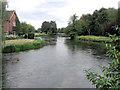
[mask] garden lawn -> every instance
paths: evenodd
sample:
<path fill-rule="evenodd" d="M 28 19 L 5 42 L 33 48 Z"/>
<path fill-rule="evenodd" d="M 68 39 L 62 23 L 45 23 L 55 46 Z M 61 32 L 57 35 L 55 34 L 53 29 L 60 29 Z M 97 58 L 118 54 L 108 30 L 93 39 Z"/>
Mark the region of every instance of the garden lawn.
<path fill-rule="evenodd" d="M 76 39 L 79 40 L 91 41 L 98 42 L 110 42 L 111 40 L 111 38 L 110 37 L 98 36 L 76 36 Z"/>

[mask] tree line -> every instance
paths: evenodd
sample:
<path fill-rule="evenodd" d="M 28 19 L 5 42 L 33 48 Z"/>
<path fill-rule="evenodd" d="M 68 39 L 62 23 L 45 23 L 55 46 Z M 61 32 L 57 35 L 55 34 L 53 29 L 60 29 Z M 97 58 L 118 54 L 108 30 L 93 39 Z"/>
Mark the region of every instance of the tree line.
<path fill-rule="evenodd" d="M 104 8 L 100 8 L 102 9 L 96 10 L 92 13 L 94 14 L 83 14 L 78 20 L 78 15 L 77 17 L 75 13 L 74 15 L 70 17 L 70 19 L 68 23 L 68 26 L 64 28 L 59 28 L 57 31 L 61 33 L 65 33 L 69 35 L 69 36 L 73 38 L 76 35 L 89 35 L 104 36 L 108 36 L 108 33 L 112 34 L 116 34 L 118 33 L 114 30 L 113 30 L 112 26 L 117 25 L 119 24 L 118 17 L 119 19 L 118 10 L 119 9 L 111 8 L 107 8 L 109 9 Z"/>

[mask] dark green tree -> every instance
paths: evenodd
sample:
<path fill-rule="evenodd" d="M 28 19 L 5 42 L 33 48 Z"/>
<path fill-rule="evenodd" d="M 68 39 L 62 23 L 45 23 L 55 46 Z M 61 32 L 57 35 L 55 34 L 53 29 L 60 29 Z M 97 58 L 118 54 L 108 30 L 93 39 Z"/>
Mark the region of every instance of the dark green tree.
<path fill-rule="evenodd" d="M 69 37 L 70 35 L 71 40 L 74 39 L 77 34 L 76 23 L 78 16 L 77 17 L 75 13 L 74 15 L 70 17 L 70 19 L 68 23 L 68 27 L 66 28 L 66 32 L 65 32 Z"/>
<path fill-rule="evenodd" d="M 89 35 L 91 35 L 91 31 L 93 30 L 94 26 L 94 22 L 93 18 L 91 14 L 85 14 L 87 15 L 82 15 L 81 19 L 82 19 L 86 27 L 88 34 Z"/>
<path fill-rule="evenodd" d="M 49 31 L 50 34 L 56 34 L 57 32 L 57 25 L 55 21 L 49 21 L 51 22 L 45 21 L 42 23 L 41 30 L 41 31 L 46 33 L 46 35 Z"/>
<path fill-rule="evenodd" d="M 57 32 L 57 26 L 55 21 L 51 21 L 50 23 L 50 27 L 49 30 L 50 34 L 56 34 Z"/>
<path fill-rule="evenodd" d="M 45 20 L 42 24 L 41 29 L 41 31 L 46 33 L 47 34 L 50 28 L 50 23 L 46 21 Z"/>

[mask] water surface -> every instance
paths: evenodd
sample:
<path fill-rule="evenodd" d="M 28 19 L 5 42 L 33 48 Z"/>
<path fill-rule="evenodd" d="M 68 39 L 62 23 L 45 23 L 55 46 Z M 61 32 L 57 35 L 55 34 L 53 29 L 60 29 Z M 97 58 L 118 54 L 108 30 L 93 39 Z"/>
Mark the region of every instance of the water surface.
<path fill-rule="evenodd" d="M 11 88 L 91 88 L 96 86 L 90 84 L 92 83 L 88 81 L 90 80 L 87 80 L 85 74 L 83 70 L 93 68 L 91 69 L 98 71 L 101 75 L 100 68 L 97 66 L 100 65 L 108 65 L 106 64 L 110 61 L 105 57 L 105 51 L 101 44 L 100 43 L 80 42 L 78 43 L 74 41 L 68 40 L 67 38 L 61 37 L 56 37 L 50 38 L 43 38 L 47 43 L 45 44 L 47 45 L 40 49 L 16 53 L 6 54 L 3 55 L 4 61 L 6 61 L 5 66 L 5 71 L 6 87 Z"/>

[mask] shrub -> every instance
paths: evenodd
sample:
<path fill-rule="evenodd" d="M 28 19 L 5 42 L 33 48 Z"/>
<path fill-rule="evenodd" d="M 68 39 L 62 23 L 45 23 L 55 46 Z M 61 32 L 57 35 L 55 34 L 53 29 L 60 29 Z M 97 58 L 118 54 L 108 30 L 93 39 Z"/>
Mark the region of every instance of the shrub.
<path fill-rule="evenodd" d="M 4 46 L 3 53 L 9 53 L 17 51 L 15 50 L 15 46 L 14 45 L 10 45 L 5 47 Z"/>
<path fill-rule="evenodd" d="M 26 35 L 24 37 L 26 40 L 28 36 Z"/>
<path fill-rule="evenodd" d="M 34 34 L 28 34 L 28 39 L 34 39 Z"/>

